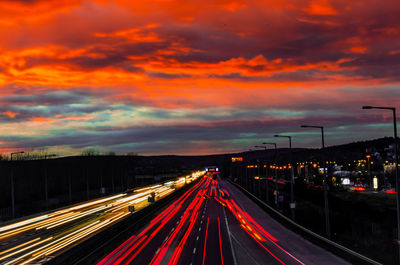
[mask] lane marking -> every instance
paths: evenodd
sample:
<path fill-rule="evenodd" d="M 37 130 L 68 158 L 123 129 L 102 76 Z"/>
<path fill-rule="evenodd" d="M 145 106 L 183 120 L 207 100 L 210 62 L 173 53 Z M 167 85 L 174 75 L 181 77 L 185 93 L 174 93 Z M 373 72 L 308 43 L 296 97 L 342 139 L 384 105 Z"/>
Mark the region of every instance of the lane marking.
<path fill-rule="evenodd" d="M 199 239 L 199 236 L 197 236 L 196 241 L 200 240 Z"/>
<path fill-rule="evenodd" d="M 193 249 L 193 254 L 197 253 L 196 252 L 196 248 Z"/>
<path fill-rule="evenodd" d="M 226 212 L 225 213 L 225 208 L 223 208 L 224 217 L 227 229 L 230 245 L 234 265 L 237 265 L 237 262 L 235 254 L 233 247 L 232 240 L 232 235 L 230 231 L 229 226 L 227 219 Z"/>
<path fill-rule="evenodd" d="M 250 252 L 244 251 L 243 252 L 247 254 L 247 256 L 251 258 L 256 265 L 261 265 L 248 253 Z M 245 250 L 245 249 L 236 238 L 232 235 L 232 237 L 235 241 L 240 247 L 241 248 L 244 250 Z"/>

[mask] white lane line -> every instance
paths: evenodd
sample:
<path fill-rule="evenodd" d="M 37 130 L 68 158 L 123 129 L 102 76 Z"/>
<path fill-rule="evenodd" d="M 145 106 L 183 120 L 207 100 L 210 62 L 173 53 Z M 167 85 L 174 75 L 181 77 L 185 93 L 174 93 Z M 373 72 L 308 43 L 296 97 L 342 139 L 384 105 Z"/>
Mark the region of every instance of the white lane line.
<path fill-rule="evenodd" d="M 201 226 L 198 231 L 200 232 L 201 230 Z"/>
<path fill-rule="evenodd" d="M 226 215 L 224 207 L 223 209 L 224 217 L 227 229 L 230 245 L 231 250 L 232 254 L 233 260 L 234 265 L 237 265 L 236 257 L 235 254 L 232 243 L 232 235 L 230 231 L 229 226 Z"/>
<path fill-rule="evenodd" d="M 197 236 L 196 241 L 200 240 L 199 239 L 199 236 Z"/>
<path fill-rule="evenodd" d="M 193 254 L 197 253 L 196 252 L 196 248 L 193 249 Z"/>
<path fill-rule="evenodd" d="M 245 253 L 246 253 L 248 257 L 250 257 L 256 265 L 261 265 L 248 253 L 250 252 L 244 251 L 242 252 Z M 245 250 L 245 249 L 236 238 L 232 235 L 232 237 L 239 246 L 241 248 L 244 250 Z M 235 258 L 234 261 L 235 263 Z"/>

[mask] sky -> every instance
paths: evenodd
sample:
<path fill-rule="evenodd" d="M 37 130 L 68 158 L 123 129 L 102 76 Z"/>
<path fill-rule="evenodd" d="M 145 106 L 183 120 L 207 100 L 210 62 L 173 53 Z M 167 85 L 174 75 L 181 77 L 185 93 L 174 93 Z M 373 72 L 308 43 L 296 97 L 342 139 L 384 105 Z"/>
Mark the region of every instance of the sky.
<path fill-rule="evenodd" d="M 0 153 L 7 153 L 17 150 L 45 149 L 60 155 L 76 155 L 87 149 L 105 152 L 151 154 L 177 154 L 196 155 L 246 151 L 264 141 L 276 141 L 279 147 L 287 147 L 287 139 L 272 139 L 273 134 L 292 135 L 294 147 L 319 147 L 321 139 L 318 131 L 299 128 L 303 124 L 325 126 L 327 146 L 393 135 L 391 112 L 374 110 L 361 110 L 362 105 L 400 106 L 400 1 L 394 0 L 332 0 L 271 0 L 259 1 L 209 0 L 98 1 L 60 0 L 0 0 Z"/>

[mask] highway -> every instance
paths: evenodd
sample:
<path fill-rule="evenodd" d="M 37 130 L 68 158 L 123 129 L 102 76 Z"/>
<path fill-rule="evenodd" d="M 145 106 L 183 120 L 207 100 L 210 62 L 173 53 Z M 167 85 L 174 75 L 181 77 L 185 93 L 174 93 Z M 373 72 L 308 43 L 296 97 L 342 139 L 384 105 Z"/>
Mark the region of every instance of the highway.
<path fill-rule="evenodd" d="M 78 204 L 34 217 L 5 225 L 0 227 L 0 264 L 36 264 L 45 263 L 53 257 L 80 243 L 105 228 L 142 209 L 150 204 L 149 197 L 152 197 L 156 201 L 204 175 L 204 171 L 197 171 L 186 177 L 182 177 L 175 180 L 122 193 Z"/>
<path fill-rule="evenodd" d="M 115 264 L 166 264 L 170 265 L 181 264 L 189 265 L 220 264 L 234 265 L 241 264 L 348 264 L 327 252 L 293 234 L 280 226 L 272 225 L 276 229 L 271 229 L 259 223 L 246 211 L 240 206 L 237 200 L 244 201 L 243 196 L 238 190 L 233 191 L 232 185 L 212 175 L 208 174 L 182 196 L 161 212 L 145 227 L 99 261 L 98 265 Z M 265 213 L 257 212 L 257 216 L 263 218 L 270 218 Z M 251 208 L 256 208 L 249 203 Z M 279 241 L 282 236 L 283 242 Z"/>

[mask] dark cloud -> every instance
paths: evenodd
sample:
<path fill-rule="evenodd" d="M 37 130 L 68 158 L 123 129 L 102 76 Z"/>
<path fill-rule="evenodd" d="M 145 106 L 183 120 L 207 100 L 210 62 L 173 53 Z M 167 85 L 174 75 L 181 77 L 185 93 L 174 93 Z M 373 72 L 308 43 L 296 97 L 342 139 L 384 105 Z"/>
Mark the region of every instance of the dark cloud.
<path fill-rule="evenodd" d="M 328 118 L 324 117 L 302 118 L 286 121 L 264 121 L 252 120 L 248 121 L 216 122 L 212 126 L 195 124 L 172 127 L 158 127 L 100 128 L 90 132 L 75 131 L 61 132 L 54 136 L 40 138 L 18 137 L 0 137 L 2 141 L 21 143 L 27 148 L 36 148 L 60 146 L 67 146 L 80 149 L 89 146 L 101 146 L 107 149 L 114 150 L 121 152 L 138 151 L 147 153 L 157 149 L 157 153 L 169 152 L 191 152 L 190 146 L 195 146 L 199 143 L 206 143 L 222 148 L 243 148 L 243 144 L 250 146 L 258 143 L 262 139 L 267 139 L 277 132 L 288 132 L 294 135 L 295 145 L 302 146 L 310 144 L 319 146 L 320 140 L 316 132 L 300 129 L 299 124 L 326 124 L 327 141 L 328 145 L 337 144 L 371 137 L 379 131 L 384 136 L 381 128 L 375 129 L 367 124 L 380 123 L 378 116 L 372 118 L 342 117 Z M 343 131 L 341 127 L 351 126 L 353 128 Z"/>
<path fill-rule="evenodd" d="M 51 92 L 47 94 L 42 94 L 20 95 L 11 95 L 0 98 L 2 104 L 15 105 L 46 105 L 44 106 L 53 105 L 62 105 L 67 104 L 78 103 L 82 103 L 86 101 L 89 94 L 81 91 L 82 92 Z"/>
<path fill-rule="evenodd" d="M 367 104 L 398 106 L 400 99 L 398 86 L 400 79 L 400 5 L 398 0 L 387 0 L 384 5 L 378 1 L 322 1 L 318 4 L 328 4 L 327 13 L 310 10 L 311 0 L 293 0 L 290 7 L 280 1 L 254 1 L 236 10 L 228 10 L 218 1 L 206 1 L 200 5 L 189 2 L 166 1 L 133 3 L 108 1 L 100 4 L 94 1 L 50 1 L 19 0 L 10 14 L 2 13 L 4 20 L 10 22 L 10 29 L 4 29 L 1 50 L 4 55 L 0 67 L 1 77 L 7 85 L 1 87 L 0 108 L 0 121 L 20 129 L 19 134 L 27 130 L 24 123 L 38 117 L 52 119 L 68 117 L 88 118 L 65 129 L 39 123 L 43 134 L 30 137 L 0 136 L 1 140 L 9 144 L 35 148 L 65 145 L 75 148 L 90 146 L 103 146 L 121 151 L 164 152 L 191 150 L 205 146 L 211 149 L 247 148 L 275 133 L 287 132 L 296 135 L 296 144 L 319 146 L 320 139 L 311 132 L 304 135 L 298 125 L 304 123 L 326 125 L 328 143 L 341 143 L 368 137 L 382 136 L 391 132 L 384 123 L 390 123 L 390 117 L 384 113 L 362 111 L 361 106 Z"/>
<path fill-rule="evenodd" d="M 107 96 L 110 92 L 102 92 L 94 94 L 90 91 L 80 90 L 67 90 L 69 91 L 47 92 L 41 94 L 19 95 L 12 95 L 0 97 L 0 121 L 7 122 L 22 122 L 40 117 L 43 118 L 56 118 L 55 115 L 62 115 L 62 117 L 75 116 L 106 111 L 114 111 L 118 109 L 126 109 L 126 107 L 122 105 L 119 106 L 103 104 L 103 102 L 91 102 L 102 98 L 103 96 Z"/>

